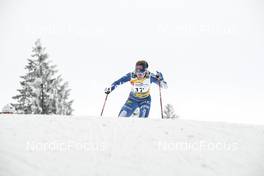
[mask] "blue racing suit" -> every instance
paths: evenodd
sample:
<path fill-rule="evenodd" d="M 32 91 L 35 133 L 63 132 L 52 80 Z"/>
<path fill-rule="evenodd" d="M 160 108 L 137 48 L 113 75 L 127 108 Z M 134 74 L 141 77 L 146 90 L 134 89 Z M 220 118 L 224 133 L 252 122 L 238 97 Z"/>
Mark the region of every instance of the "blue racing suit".
<path fill-rule="evenodd" d="M 151 83 L 159 84 L 159 81 L 162 88 L 166 88 L 167 87 L 167 83 L 163 80 L 163 75 L 159 72 L 157 72 L 159 76 L 159 80 L 156 75 L 152 73 L 148 72 L 147 72 L 146 76 L 142 79 L 138 79 L 134 72 L 130 72 L 116 81 L 111 85 L 111 91 L 112 91 L 117 87 L 122 84 L 128 82 L 130 82 L 132 86 L 132 89 L 126 102 L 123 106 L 121 110 L 120 109 L 119 117 L 130 117 L 137 108 L 139 108 L 140 112 L 139 113 L 139 117 L 147 118 L 149 115 L 151 104 L 150 87 Z"/>

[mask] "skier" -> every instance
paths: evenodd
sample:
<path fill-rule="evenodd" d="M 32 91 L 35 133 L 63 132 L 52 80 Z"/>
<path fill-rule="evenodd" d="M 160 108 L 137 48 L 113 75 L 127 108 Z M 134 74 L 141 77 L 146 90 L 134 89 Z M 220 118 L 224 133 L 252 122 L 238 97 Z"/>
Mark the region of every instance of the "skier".
<path fill-rule="evenodd" d="M 145 60 L 141 60 L 136 63 L 135 69 L 134 71 L 127 74 L 118 80 L 113 83 L 110 87 L 105 88 L 105 93 L 108 94 L 112 92 L 115 88 L 124 83 L 129 81 L 132 85 L 132 89 L 126 102 L 122 108 L 119 114 L 119 117 L 130 117 L 137 108 L 139 108 L 139 117 L 146 118 L 148 117 L 151 105 L 150 86 L 153 82 L 159 85 L 160 84 L 162 88 L 167 88 L 167 84 L 164 80 L 162 73 L 157 71 L 156 75 L 148 71 L 148 64 Z"/>

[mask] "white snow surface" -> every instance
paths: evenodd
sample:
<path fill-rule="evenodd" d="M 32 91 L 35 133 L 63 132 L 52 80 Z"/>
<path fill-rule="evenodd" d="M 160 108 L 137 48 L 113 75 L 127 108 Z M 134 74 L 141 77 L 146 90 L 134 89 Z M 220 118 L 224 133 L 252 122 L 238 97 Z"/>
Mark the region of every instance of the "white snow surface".
<path fill-rule="evenodd" d="M 231 124 L 220 122 L 204 122 L 184 120 L 173 120 L 128 118 L 86 117 L 43 116 L 27 115 L 29 116 L 17 115 L 0 115 L 0 176 L 117 176 L 156 176 L 154 175 L 179 176 L 264 176 L 264 126 L 235 124 Z"/>

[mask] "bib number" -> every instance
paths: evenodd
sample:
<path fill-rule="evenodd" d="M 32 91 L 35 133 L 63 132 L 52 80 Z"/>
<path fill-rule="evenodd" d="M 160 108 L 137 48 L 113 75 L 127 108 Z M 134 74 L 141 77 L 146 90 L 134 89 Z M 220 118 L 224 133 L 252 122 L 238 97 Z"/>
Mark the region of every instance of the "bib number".
<path fill-rule="evenodd" d="M 150 88 L 150 83 L 151 85 L 150 79 L 138 80 L 136 79 L 131 81 L 132 85 L 132 91 L 134 94 L 134 96 L 141 98 L 143 98 L 149 96 Z"/>
<path fill-rule="evenodd" d="M 143 85 L 139 84 L 141 85 L 134 85 L 133 89 L 135 93 L 144 93 L 148 92 L 149 88 L 149 86 L 147 85 Z"/>
<path fill-rule="evenodd" d="M 140 87 L 141 88 L 136 87 L 135 90 L 135 92 L 139 93 L 143 93 L 144 88 Z"/>

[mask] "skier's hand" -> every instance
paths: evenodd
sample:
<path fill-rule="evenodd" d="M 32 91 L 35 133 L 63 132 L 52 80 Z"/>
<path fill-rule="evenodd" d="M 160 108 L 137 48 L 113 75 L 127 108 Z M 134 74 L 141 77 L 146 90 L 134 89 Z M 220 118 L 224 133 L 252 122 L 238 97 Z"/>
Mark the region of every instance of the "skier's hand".
<path fill-rule="evenodd" d="M 111 92 L 111 87 L 107 87 L 107 89 L 106 87 L 104 91 L 105 93 L 106 94 L 110 94 Z"/>
<path fill-rule="evenodd" d="M 156 77 L 159 81 L 163 81 L 164 79 L 162 73 L 158 71 L 156 71 Z"/>

